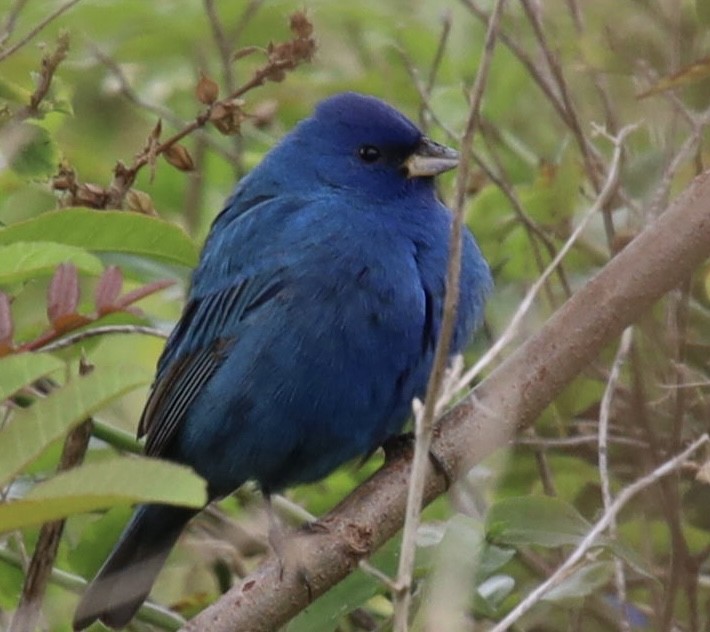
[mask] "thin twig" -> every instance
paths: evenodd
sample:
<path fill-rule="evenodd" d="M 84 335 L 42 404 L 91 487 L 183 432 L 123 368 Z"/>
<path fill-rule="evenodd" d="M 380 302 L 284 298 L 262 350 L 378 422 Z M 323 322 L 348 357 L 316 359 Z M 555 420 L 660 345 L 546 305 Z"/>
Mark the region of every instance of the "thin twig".
<path fill-rule="evenodd" d="M 97 44 L 89 42 L 90 47 L 94 55 L 111 73 L 118 83 L 119 92 L 126 99 L 138 107 L 154 114 L 178 129 L 186 126 L 188 122 L 175 115 L 171 109 L 144 100 L 134 89 L 119 64 L 110 56 L 101 50 Z M 206 129 L 198 129 L 195 134 L 230 163 L 238 160 L 238 154 L 223 146 L 219 140 L 210 135 Z"/>
<path fill-rule="evenodd" d="M 663 210 L 667 204 L 670 194 L 671 186 L 679 169 L 685 164 L 701 144 L 703 135 L 706 128 L 710 123 L 710 109 L 699 116 L 691 116 L 689 120 L 692 128 L 692 134 L 686 138 L 674 156 L 670 158 L 664 171 L 652 196 L 647 215 L 650 220 L 657 217 Z"/>
<path fill-rule="evenodd" d="M 531 287 L 513 316 L 507 328 L 496 342 L 461 379 L 459 383 L 459 389 L 467 387 L 484 368 L 490 364 L 515 337 L 522 322 L 540 290 L 546 281 L 570 250 L 592 217 L 596 215 L 616 190 L 620 170 L 624 138 L 638 127 L 634 125 L 630 125 L 623 128 L 616 137 L 612 139 L 614 144 L 614 153 L 605 183 L 594 203 L 583 215 L 578 225 L 542 275 L 536 281 Z"/>
<path fill-rule="evenodd" d="M 450 9 L 446 9 L 442 16 L 442 29 L 435 55 L 430 68 L 426 84 L 424 87 L 424 93 L 426 96 L 426 100 L 422 99 L 422 102 L 420 106 L 419 119 L 422 130 L 426 132 L 429 127 L 431 108 L 426 107 L 435 84 L 438 72 L 444 57 L 445 50 L 449 40 L 452 22 L 452 15 Z"/>
<path fill-rule="evenodd" d="M 232 46 L 224 30 L 215 6 L 215 0 L 204 0 L 204 4 L 212 32 L 213 37 L 218 51 L 222 68 L 222 75 L 224 87 L 226 91 L 231 93 L 235 88 L 235 82 L 232 64 Z"/>
<path fill-rule="evenodd" d="M 516 445 L 548 449 L 563 448 L 570 448 L 593 444 L 598 445 L 599 438 L 596 434 L 592 435 L 557 438 L 535 437 L 522 437 L 515 440 Z M 648 447 L 647 442 L 640 440 L 624 436 L 608 435 L 607 442 L 611 444 L 625 445 L 643 449 Z"/>
<path fill-rule="evenodd" d="M 552 76 L 556 83 L 560 98 L 567 114 L 567 122 L 569 127 L 576 139 L 584 161 L 587 174 L 596 191 L 600 190 L 601 186 L 598 163 L 590 150 L 589 143 L 581 128 L 581 124 L 577 115 L 577 110 L 573 103 L 561 66 L 559 59 L 552 51 L 545 36 L 537 5 L 528 0 L 521 0 L 522 5 L 533 28 L 534 33 L 542 51 Z M 611 242 L 612 233 L 608 238 Z"/>
<path fill-rule="evenodd" d="M 620 376 L 621 368 L 626 359 L 632 342 L 633 328 L 629 327 L 623 333 L 604 393 L 600 404 L 598 448 L 599 467 L 604 511 L 609 511 L 613 501 L 612 497 L 608 463 L 608 433 L 612 399 Z M 622 561 L 618 557 L 615 561 L 615 580 L 617 595 L 621 609 L 620 629 L 624 632 L 630 632 L 630 626 L 625 608 L 626 598 L 626 584 Z M 615 517 L 611 517 L 609 530 L 612 538 L 617 538 L 617 526 Z"/>
<path fill-rule="evenodd" d="M 565 124 L 569 126 L 569 116 L 560 98 L 546 76 L 541 71 L 533 60 L 514 38 L 502 31 L 499 36 L 502 43 L 505 44 L 527 71 L 529 75 L 540 88 L 548 100 Z M 464 6 L 468 8 L 471 13 L 482 22 L 487 23 L 488 19 L 488 14 L 476 4 L 474 0 L 460 0 Z"/>
<path fill-rule="evenodd" d="M 16 0 L 7 15 L 5 21 L 4 25 L 0 34 L 0 46 L 1 48 L 11 36 L 14 30 L 17 19 L 27 3 L 28 3 L 28 0 Z"/>
<path fill-rule="evenodd" d="M 281 44 L 273 44 L 269 46 L 267 63 L 255 71 L 252 76 L 226 97 L 211 103 L 190 122 L 163 142 L 151 137 L 143 151 L 137 154 L 129 167 L 120 162 L 115 167 L 113 180 L 107 191 L 106 207 L 111 208 L 121 208 L 126 194 L 133 184 L 139 171 L 148 164 L 153 164 L 156 157 L 165 153 L 187 136 L 204 127 L 212 120 L 216 125 L 220 120 L 233 128 L 231 121 L 240 108 L 240 97 L 270 80 L 280 80 L 286 72 L 292 71 L 304 62 L 310 61 L 316 49 L 316 42 L 312 35 L 312 27 L 303 14 L 298 12 L 292 14 L 291 22 L 292 40 Z"/>
<path fill-rule="evenodd" d="M 54 11 L 48 15 L 15 44 L 11 47 L 1 52 L 0 53 L 0 62 L 6 59 L 29 42 L 51 22 L 78 3 L 81 0 L 69 0 Z"/>
<path fill-rule="evenodd" d="M 449 259 L 446 280 L 446 290 L 441 327 L 425 398 L 424 408 L 421 416 L 417 416 L 415 428 L 416 439 L 412 470 L 408 490 L 407 505 L 400 559 L 396 583 L 399 589 L 394 595 L 394 632 L 407 632 L 411 595 L 410 591 L 416 546 L 416 537 L 421 509 L 438 396 L 448 362 L 449 349 L 454 327 L 459 299 L 463 216 L 471 158 L 469 149 L 479 125 L 479 114 L 505 0 L 496 0 L 488 25 L 482 57 L 475 80 L 470 92 L 470 106 L 468 119 L 461 141 L 461 159 L 457 175 L 454 214 L 450 240 Z"/>
<path fill-rule="evenodd" d="M 68 33 L 61 33 L 58 38 L 55 50 L 42 58 L 40 73 L 38 73 L 37 87 L 31 95 L 28 104 L 16 112 L 12 118 L 12 122 L 20 122 L 28 118 L 40 116 L 39 107 L 41 103 L 48 94 L 55 72 L 68 53 L 70 41 Z"/>
<path fill-rule="evenodd" d="M 406 70 L 410 78 L 420 97 L 420 111 L 426 112 L 430 121 L 436 124 L 446 135 L 450 142 L 457 143 L 459 139 L 458 135 L 437 115 L 430 102 L 430 94 L 411 58 L 405 50 L 400 47 L 396 47 L 395 51 L 399 54 L 403 61 Z M 423 126 L 423 130 L 427 126 Z"/>
<path fill-rule="evenodd" d="M 689 459 L 691 455 L 701 447 L 709 442 L 710 436 L 705 433 L 685 450 L 671 459 L 665 462 L 650 473 L 634 482 L 623 490 L 572 553 L 545 582 L 541 584 L 524 599 L 502 620 L 489 632 L 505 632 L 535 605 L 539 602 L 548 591 L 566 578 L 572 570 L 583 558 L 590 549 L 596 545 L 598 537 L 606 530 L 622 508 L 635 496 L 661 479 L 674 471 Z"/>
<path fill-rule="evenodd" d="M 35 350 L 45 352 L 54 351 L 68 347 L 82 341 L 93 337 L 111 334 L 141 334 L 153 336 L 165 339 L 170 335 L 159 329 L 147 326 L 133 325 L 106 325 L 79 332 L 52 342 Z"/>
<path fill-rule="evenodd" d="M 265 0 L 250 0 L 244 9 L 236 24 L 234 26 L 229 36 L 229 39 L 234 42 L 239 42 L 246 27 L 256 14 L 263 4 Z"/>
<path fill-rule="evenodd" d="M 491 145 L 487 143 L 490 154 L 495 162 L 498 173 L 493 170 L 482 157 L 474 150 L 473 157 L 489 179 L 496 185 L 509 201 L 513 210 L 525 229 L 532 247 L 535 258 L 541 273 L 544 272 L 544 263 L 539 249 L 538 240 L 542 243 L 551 258 L 554 258 L 557 253 L 555 246 L 551 239 L 525 211 L 513 185 L 509 181 L 505 169 Z M 571 290 L 561 263 L 556 271 L 564 292 L 568 298 L 571 294 Z M 551 288 L 546 281 L 551 305 L 555 307 Z"/>
<path fill-rule="evenodd" d="M 237 43 L 236 38 L 230 38 L 226 33 L 215 6 L 215 0 L 203 0 L 215 44 L 219 55 L 223 85 L 226 92 L 231 93 L 236 89 L 236 82 L 233 65 L 233 52 Z M 241 177 L 245 171 L 242 158 L 242 135 L 233 135 L 231 140 L 236 158 L 231 163 L 237 177 Z M 243 15 L 250 9 L 248 5 Z"/>

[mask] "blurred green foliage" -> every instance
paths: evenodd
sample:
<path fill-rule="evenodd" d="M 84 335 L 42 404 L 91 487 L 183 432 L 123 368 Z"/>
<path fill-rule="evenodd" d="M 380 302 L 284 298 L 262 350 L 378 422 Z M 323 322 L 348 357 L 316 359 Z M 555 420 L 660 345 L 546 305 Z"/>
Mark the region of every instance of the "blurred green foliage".
<path fill-rule="evenodd" d="M 492 2 L 412 0 L 217 2 L 211 24 L 206 3 L 174 0 L 84 0 L 48 24 L 32 41 L 4 58 L 4 54 L 62 3 L 56 0 L 6 1 L 0 10 L 0 403 L 0 479 L 5 485 L 0 520 L 0 542 L 0 628 L 9 622 L 23 586 L 22 562 L 38 541 L 37 521 L 70 514 L 54 566 L 70 575 L 56 575 L 43 603 L 44 630 L 68 630 L 78 578 L 93 574 L 120 532 L 129 503 L 148 498 L 199 503 L 199 480 L 153 463 L 126 468 L 114 452 L 135 447 L 122 432 L 134 432 L 162 339 L 136 333 L 80 338 L 70 347 L 37 354 L 45 343 L 101 325 L 142 325 L 167 331 L 180 314 L 185 283 L 207 229 L 240 175 L 254 166 L 274 143 L 324 96 L 347 89 L 379 95 L 418 121 L 437 141 L 453 144 L 468 115 L 466 95 L 479 63 L 485 29 L 470 5 L 486 14 Z M 486 330 L 465 356 L 470 363 L 501 334 L 528 288 L 542 273 L 595 198 L 607 173 L 613 146 L 592 124 L 614 135 L 627 123 L 640 126 L 627 140 L 617 197 L 591 223 L 532 305 L 516 341 L 530 334 L 666 205 L 704 165 L 710 86 L 710 13 L 706 0 L 509 2 L 486 89 L 466 209 L 468 220 L 496 274 L 497 290 L 489 306 Z M 615 347 L 572 383 L 507 455 L 493 457 L 425 511 L 417 560 L 414 628 L 424 630 L 442 611 L 458 609 L 449 630 L 477 619 L 497 621 L 549 574 L 603 513 L 597 439 L 600 405 Z M 694 480 L 697 468 L 690 466 L 635 499 L 619 516 L 618 537 L 606 536 L 583 563 L 523 619 L 527 630 L 618 630 L 622 613 L 632 628 L 708 630 L 707 473 Z M 707 429 L 708 268 L 639 322 L 611 411 L 608 481 L 614 494 Z M 201 73 L 218 83 L 221 99 L 249 79 L 265 60 L 260 51 L 226 64 L 213 30 L 217 22 L 230 51 L 289 40 L 288 15 L 304 6 L 314 25 L 319 49 L 312 63 L 245 94 L 240 134 L 226 137 L 210 126 L 182 140 L 196 168 L 187 174 L 161 159 L 140 171 L 123 210 L 65 209 L 71 177 L 83 186 L 84 206 L 99 202 L 111 183 L 117 161 L 130 165 L 161 118 L 164 140 L 204 110 L 194 93 Z M 254 568 L 264 556 L 266 527 L 259 499 L 247 488 L 192 526 L 157 583 L 154 597 L 187 617 L 213 601 L 230 581 Z M 386 586 L 360 569 L 292 621 L 287 630 L 391 630 L 392 603 Z M 322 482 L 288 491 L 290 499 L 321 516 L 381 464 L 378 454 L 368 462 L 344 467 Z M 102 315 L 96 296 L 111 265 L 121 268 L 127 292 L 168 277 L 179 285 L 142 298 L 140 308 Z M 92 413 L 98 426 L 81 470 L 52 480 L 65 434 Z M 63 33 L 71 44 L 37 107 L 26 110 L 42 79 L 41 58 L 54 49 Z M 67 308 L 50 299 L 58 265 L 70 262 L 76 271 L 60 287 L 73 293 Z M 390 577 L 396 570 L 399 542 L 395 538 L 370 561 Z M 174 629 L 177 620 L 144 610 L 134 629 Z M 624 569 L 626 601 L 622 604 L 613 577 L 617 559 Z M 450 200 L 453 175 L 441 182 L 442 196 Z M 96 373 L 78 377 L 81 355 Z M 539 17 L 543 38 L 537 38 L 532 17 Z M 566 82 L 556 83 L 553 58 Z M 125 475 L 124 494 L 113 484 Z"/>

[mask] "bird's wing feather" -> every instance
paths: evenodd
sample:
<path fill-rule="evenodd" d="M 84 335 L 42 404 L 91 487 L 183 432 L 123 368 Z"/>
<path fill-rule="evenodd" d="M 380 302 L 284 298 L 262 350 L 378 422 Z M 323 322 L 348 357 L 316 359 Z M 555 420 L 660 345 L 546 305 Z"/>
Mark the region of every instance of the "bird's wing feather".
<path fill-rule="evenodd" d="M 247 314 L 272 299 L 283 286 L 282 280 L 276 275 L 270 279 L 259 278 L 241 279 L 231 286 L 199 298 L 194 298 L 189 302 L 179 323 L 171 335 L 159 362 L 157 375 L 140 421 L 138 436 L 147 435 L 145 453 L 151 456 L 162 455 L 174 435 L 191 404 L 222 363 L 228 350 L 235 341 L 239 324 Z"/>
<path fill-rule="evenodd" d="M 229 198 L 225 208 L 216 220 L 202 258 L 194 274 L 188 302 L 178 323 L 169 338 L 158 362 L 156 377 L 139 423 L 138 438 L 147 435 L 145 453 L 151 456 L 162 456 L 179 427 L 190 405 L 223 362 L 228 349 L 235 342 L 240 324 L 249 312 L 271 300 L 285 286 L 282 271 L 277 265 L 269 264 L 268 241 L 255 230 L 259 223 L 247 218 L 252 210 L 261 213 L 284 213 L 298 204 L 296 200 L 268 195 L 237 195 Z"/>

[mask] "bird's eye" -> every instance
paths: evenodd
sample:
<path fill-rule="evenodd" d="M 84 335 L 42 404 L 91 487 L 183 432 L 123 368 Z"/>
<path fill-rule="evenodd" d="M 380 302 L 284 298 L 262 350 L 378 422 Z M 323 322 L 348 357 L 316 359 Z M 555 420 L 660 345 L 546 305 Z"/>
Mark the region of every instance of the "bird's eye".
<path fill-rule="evenodd" d="M 381 156 L 380 150 L 376 147 L 371 145 L 364 145 L 359 148 L 358 153 L 359 157 L 366 163 L 372 163 L 377 161 Z"/>

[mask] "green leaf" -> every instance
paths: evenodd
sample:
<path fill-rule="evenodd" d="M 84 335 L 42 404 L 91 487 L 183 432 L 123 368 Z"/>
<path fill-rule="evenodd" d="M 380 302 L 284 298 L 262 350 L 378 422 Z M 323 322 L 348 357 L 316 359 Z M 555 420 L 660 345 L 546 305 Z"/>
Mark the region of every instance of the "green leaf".
<path fill-rule="evenodd" d="M 0 403 L 26 385 L 30 384 L 41 377 L 65 367 L 65 363 L 50 354 L 36 353 L 24 353 L 0 358 Z M 0 437 L 4 436 L 0 431 Z"/>
<path fill-rule="evenodd" d="M 31 91 L 17 84 L 11 82 L 1 77 L 0 78 L 0 99 L 24 105 L 30 101 L 31 95 Z"/>
<path fill-rule="evenodd" d="M 23 123 L 18 129 L 20 144 L 9 157 L 12 169 L 18 174 L 24 177 L 37 178 L 49 176 L 56 170 L 59 159 L 58 151 L 55 142 L 45 128 L 29 123 Z"/>
<path fill-rule="evenodd" d="M 476 569 L 477 577 L 481 580 L 491 575 L 502 567 L 514 557 L 516 553 L 516 549 L 499 547 L 491 544 L 485 544 L 482 549 Z"/>
<path fill-rule="evenodd" d="M 497 610 L 504 600 L 508 597 L 515 587 L 515 579 L 509 575 L 499 574 L 490 577 L 480 584 L 477 589 L 477 596 L 485 602 L 488 611 L 497 612 Z"/>
<path fill-rule="evenodd" d="M 88 524 L 82 529 L 80 537 L 71 548 L 67 558 L 70 570 L 84 577 L 90 577 L 94 575 L 106 559 L 126 525 L 132 512 L 129 506 L 116 506 L 92 519 L 87 520 Z"/>
<path fill-rule="evenodd" d="M 18 242 L 4 246 L 0 246 L 0 286 L 23 281 L 38 276 L 51 274 L 60 263 L 71 262 L 80 270 L 89 274 L 99 275 L 103 269 L 102 263 L 97 257 L 78 247 L 44 241 L 36 242 Z"/>
<path fill-rule="evenodd" d="M 117 457 L 103 462 L 87 464 L 59 474 L 34 488 L 24 499 L 0 505 L 0 533 L 36 525 L 73 514 L 104 509 L 118 505 L 152 502 L 201 508 L 207 501 L 206 483 L 189 468 L 160 459 Z"/>
<path fill-rule="evenodd" d="M 99 211 L 83 208 L 73 208 L 47 212 L 35 218 L 8 226 L 0 231 L 0 245 L 24 241 L 50 241 L 100 252 L 117 252 L 144 256 L 192 267 L 197 263 L 197 249 L 194 243 L 180 227 L 157 218 L 126 211 Z"/>
<path fill-rule="evenodd" d="M 77 377 L 45 398 L 38 401 L 28 408 L 15 413 L 11 421 L 0 433 L 0 484 L 5 483 L 40 455 L 47 446 L 64 436 L 67 432 L 108 403 L 129 391 L 150 382 L 151 378 L 149 373 L 136 367 L 115 366 L 97 369 L 87 376 Z"/>
<path fill-rule="evenodd" d="M 614 565 L 612 561 L 605 560 L 586 564 L 576 569 L 562 580 L 560 584 L 552 588 L 542 596 L 542 600 L 549 601 L 559 601 L 582 598 L 593 593 L 608 583 L 614 573 Z"/>
<path fill-rule="evenodd" d="M 537 545 L 545 547 L 556 547 L 566 545 L 576 545 L 584 538 L 592 526 L 573 506 L 556 498 L 545 496 L 527 496 L 505 499 L 496 503 L 490 508 L 487 518 L 487 531 L 496 543 L 515 546 L 526 545 Z"/>
<path fill-rule="evenodd" d="M 505 499 L 494 504 L 488 513 L 486 530 L 490 538 L 497 543 L 514 546 L 535 545 L 551 548 L 567 545 L 577 546 L 593 527 L 573 506 L 559 499 L 546 496 L 525 496 Z M 620 542 L 601 535 L 594 544 L 597 546 L 604 547 L 625 562 L 638 573 L 650 578 L 655 576 L 642 556 Z"/>
<path fill-rule="evenodd" d="M 612 540 L 604 540 L 603 543 L 607 545 L 614 554 L 625 562 L 636 572 L 649 579 L 659 582 L 658 578 L 654 573 L 653 569 L 639 553 L 629 547 L 618 541 Z"/>

